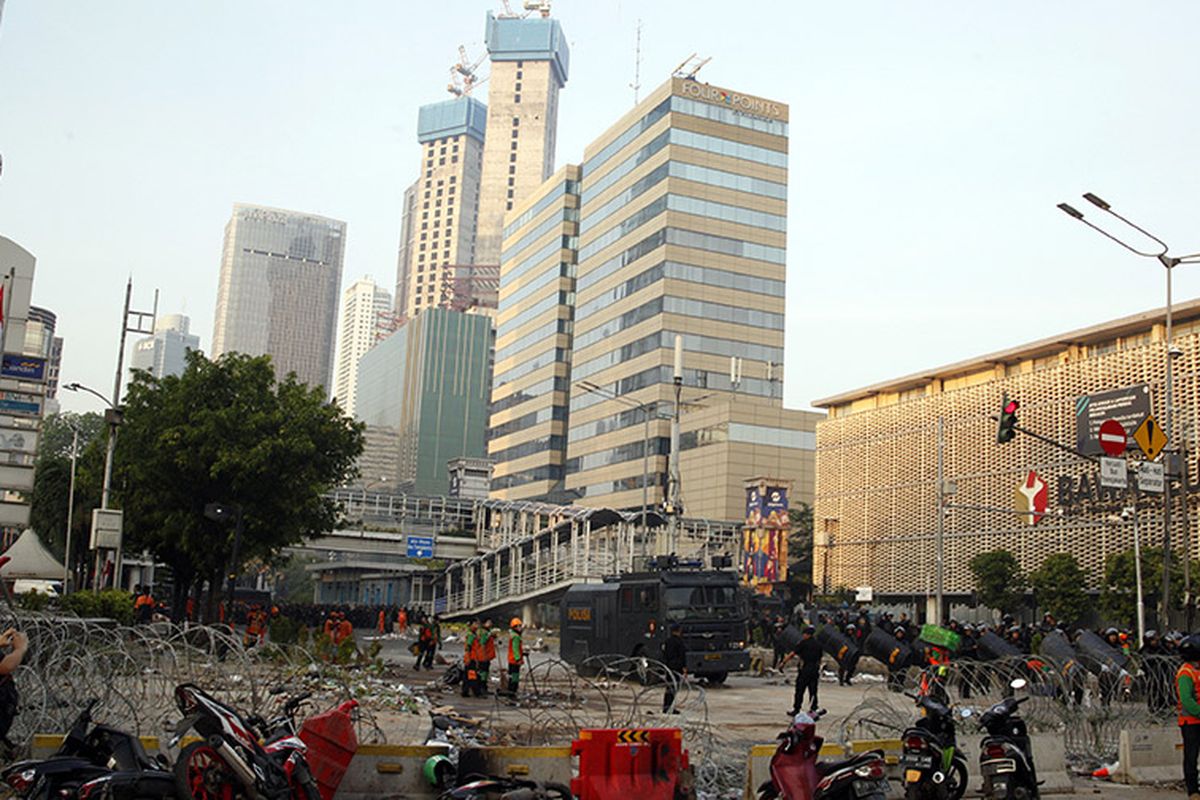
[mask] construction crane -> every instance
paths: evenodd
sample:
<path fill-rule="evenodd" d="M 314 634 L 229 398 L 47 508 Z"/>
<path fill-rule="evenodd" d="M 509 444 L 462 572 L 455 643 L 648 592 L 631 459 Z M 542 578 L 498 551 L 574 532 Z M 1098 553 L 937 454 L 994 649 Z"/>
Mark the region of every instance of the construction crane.
<path fill-rule="evenodd" d="M 486 58 L 486 54 L 473 61 L 469 57 L 465 46 L 459 45 L 459 60 L 450 67 L 450 81 L 447 86 L 447 90 L 456 97 L 468 96 L 476 84 L 483 82 L 479 79 L 477 72 L 478 68 Z"/>
<path fill-rule="evenodd" d="M 700 58 L 695 52 L 685 59 L 672 73 L 672 77 L 688 80 L 695 80 L 696 76 L 700 69 L 712 60 L 712 57 Z"/>
<path fill-rule="evenodd" d="M 551 4 L 550 0 L 524 0 L 523 5 L 524 9 L 528 12 L 538 12 L 542 18 L 549 18 L 551 11 Z"/>

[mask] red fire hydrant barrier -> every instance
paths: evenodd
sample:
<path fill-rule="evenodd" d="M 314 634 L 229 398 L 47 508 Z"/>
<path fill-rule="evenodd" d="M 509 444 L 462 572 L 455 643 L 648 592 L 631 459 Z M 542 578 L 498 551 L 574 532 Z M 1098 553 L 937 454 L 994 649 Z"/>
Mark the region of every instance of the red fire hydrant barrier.
<path fill-rule="evenodd" d="M 344 776 L 357 749 L 357 741 L 352 712 L 358 705 L 357 701 L 350 700 L 333 709 L 310 718 L 303 723 L 298 735 L 307 747 L 306 759 L 323 800 L 332 800 Z"/>
<path fill-rule="evenodd" d="M 682 749 L 682 730 L 673 729 L 583 729 L 572 745 L 572 755 L 579 756 L 578 777 L 571 781 L 571 790 L 578 800 L 610 800 L 636 792 L 637 800 L 672 800 L 680 771 L 688 767 L 688 753 Z"/>

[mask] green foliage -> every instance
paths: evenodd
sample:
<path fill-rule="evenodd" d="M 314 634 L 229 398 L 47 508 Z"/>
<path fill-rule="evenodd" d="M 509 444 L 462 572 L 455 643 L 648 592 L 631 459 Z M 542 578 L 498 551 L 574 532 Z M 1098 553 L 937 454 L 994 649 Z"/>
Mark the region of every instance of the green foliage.
<path fill-rule="evenodd" d="M 79 591 L 66 596 L 60 600 L 60 608 L 65 612 L 86 618 L 108 618 L 125 625 L 131 625 L 134 619 L 133 598 L 131 594 L 122 590 L 110 589 L 97 594 L 87 590 Z"/>
<path fill-rule="evenodd" d="M 812 580 L 814 541 L 813 514 L 812 507 L 803 501 L 793 501 L 789 511 L 790 530 L 788 536 L 788 566 L 787 581 L 793 600 L 799 600 L 806 596 Z"/>
<path fill-rule="evenodd" d="M 976 581 L 976 591 L 979 601 L 990 608 L 1006 613 L 1015 611 L 1021 602 L 1025 581 L 1020 571 L 1020 566 L 1016 558 L 1011 552 L 1004 550 L 997 550 L 978 554 L 971 561 L 969 565 Z"/>
<path fill-rule="evenodd" d="M 66 413 L 47 417 L 43 422 L 36 461 L 34 487 L 30 495 L 31 507 L 30 525 L 56 557 L 62 557 L 65 551 L 65 536 L 70 478 L 70 458 L 74 425 L 80 429 L 76 476 L 74 516 L 72 521 L 73 559 L 77 564 L 84 560 L 92 509 L 100 505 L 106 435 L 102 416 L 93 412 L 81 415 Z"/>
<path fill-rule="evenodd" d="M 846 587 L 838 587 L 827 593 L 814 594 L 814 603 L 819 606 L 836 607 L 845 604 L 853 604 L 855 600 L 856 594 L 854 590 Z"/>
<path fill-rule="evenodd" d="M 306 627 L 300 622 L 287 617 L 280 616 L 271 621 L 269 625 L 269 637 L 272 643 L 278 645 L 294 645 L 300 643 L 301 632 L 307 633 Z"/>
<path fill-rule="evenodd" d="M 1042 563 L 1040 567 L 1029 575 L 1029 582 L 1034 591 L 1039 607 L 1045 612 L 1051 613 L 1057 620 L 1068 625 L 1078 622 L 1087 611 L 1090 603 L 1086 590 L 1087 575 L 1072 555 L 1065 553 L 1049 555 Z"/>
<path fill-rule="evenodd" d="M 51 596 L 40 592 L 35 589 L 28 592 L 16 595 L 14 599 L 19 607 L 26 610 L 35 611 L 44 611 L 49 605 L 51 600 Z"/>
<path fill-rule="evenodd" d="M 288 557 L 280 570 L 282 579 L 277 588 L 278 595 L 285 604 L 308 604 L 313 602 L 315 587 L 315 580 L 312 573 L 305 568 L 317 562 L 317 557 L 296 553 Z"/>
<path fill-rule="evenodd" d="M 1136 626 L 1136 573 L 1132 547 L 1124 551 L 1110 554 L 1106 559 L 1104 577 L 1100 598 L 1100 609 L 1105 619 L 1112 624 L 1130 627 Z M 1161 602 L 1163 555 L 1161 548 L 1143 548 L 1141 554 L 1143 586 L 1143 603 L 1152 614 Z M 1174 552 L 1171 561 L 1171 594 L 1175 610 L 1183 609 L 1184 581 L 1182 554 Z M 1200 575 L 1200 562 L 1192 561 L 1192 575 Z"/>
<path fill-rule="evenodd" d="M 271 563 L 283 547 L 333 530 L 339 510 L 324 494 L 354 474 L 354 462 L 363 449 L 362 427 L 343 415 L 335 404 L 326 403 L 324 389 L 299 384 L 292 375 L 277 383 L 269 357 L 251 357 L 231 352 L 214 362 L 194 350 L 182 375 L 157 379 L 144 372 L 136 372 L 128 393 L 117 452 L 119 501 L 125 512 L 125 534 L 129 549 L 148 549 L 172 568 L 176 584 L 176 607 L 189 587 L 200 580 L 221 581 L 232 558 L 234 525 L 206 519 L 204 507 L 213 502 L 244 509 L 244 531 L 237 569 L 253 559 Z"/>

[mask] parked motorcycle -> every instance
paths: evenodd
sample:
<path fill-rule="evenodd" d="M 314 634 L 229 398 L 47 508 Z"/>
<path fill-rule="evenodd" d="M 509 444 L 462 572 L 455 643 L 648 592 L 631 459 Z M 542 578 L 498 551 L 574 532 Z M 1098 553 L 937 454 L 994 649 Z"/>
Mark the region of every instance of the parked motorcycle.
<path fill-rule="evenodd" d="M 967 789 L 968 779 L 966 759 L 957 747 L 954 714 L 947 705 L 928 696 L 924 697 L 905 693 L 915 701 L 922 715 L 913 725 L 905 730 L 902 738 L 903 748 L 900 764 L 903 771 L 906 800 L 959 800 Z M 971 711 L 963 710 L 964 717 L 969 716 Z"/>
<path fill-rule="evenodd" d="M 574 796 L 568 787 L 557 783 L 544 783 L 513 778 L 497 777 L 487 777 L 473 780 L 443 793 L 438 800 L 574 800 Z"/>
<path fill-rule="evenodd" d="M 171 746 L 176 746 L 186 733 L 193 728 L 203 738 L 184 747 L 175 763 L 174 772 L 179 794 L 192 800 L 226 800 L 239 793 L 265 800 L 320 800 L 320 794 L 305 756 L 307 746 L 294 732 L 294 725 L 263 745 L 259 743 L 261 720 L 245 720 L 236 710 L 222 703 L 193 684 L 182 684 L 175 689 L 176 704 L 184 718 L 177 726 Z"/>
<path fill-rule="evenodd" d="M 992 800 L 1038 800 L 1039 794 L 1033 755 L 1025 722 L 1019 717 L 1018 708 L 1028 697 L 1017 698 L 1012 693 L 980 716 L 980 725 L 987 733 L 980 746 L 980 770 L 984 780 L 983 788 L 984 796 Z M 1016 679 L 1009 684 L 1014 693 L 1027 686 L 1025 679 Z"/>
<path fill-rule="evenodd" d="M 151 759 L 137 736 L 110 726 L 93 724 L 92 713 L 98 701 L 94 699 L 88 703 L 75 720 L 57 751 L 48 759 L 19 761 L 5 768 L 0 779 L 17 797 L 35 800 L 83 797 L 96 798 L 106 797 L 100 784 L 119 775 L 123 780 L 105 786 L 122 785 L 124 790 L 111 796 L 136 800 L 157 800 L 174 797 L 174 784 L 165 759 Z M 93 785 L 88 794 L 84 795 L 84 788 Z"/>
<path fill-rule="evenodd" d="M 777 737 L 781 741 L 770 761 L 770 778 L 758 788 L 758 800 L 885 800 L 889 789 L 885 774 L 884 754 L 877 749 L 840 761 L 818 761 L 824 738 L 816 735 L 816 723 L 826 712 L 822 709 L 813 712 L 796 714 L 788 729 Z"/>

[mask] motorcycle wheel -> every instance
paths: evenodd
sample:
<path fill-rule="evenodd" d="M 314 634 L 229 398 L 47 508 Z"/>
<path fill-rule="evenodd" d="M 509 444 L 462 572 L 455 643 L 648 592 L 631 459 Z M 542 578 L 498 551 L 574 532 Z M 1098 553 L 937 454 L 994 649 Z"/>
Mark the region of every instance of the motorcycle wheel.
<path fill-rule="evenodd" d="M 295 767 L 293 775 L 293 783 L 299 787 L 304 796 L 305 800 L 322 800 L 321 795 L 309 768 L 307 764 L 302 761 Z"/>
<path fill-rule="evenodd" d="M 204 741 L 190 743 L 182 749 L 174 767 L 176 783 L 181 798 L 193 800 L 233 800 L 241 796 L 236 784 L 236 777 L 214 748 Z"/>
<path fill-rule="evenodd" d="M 962 761 L 954 760 L 951 765 L 946 783 L 947 800 L 961 800 L 967 788 L 969 780 L 967 771 L 965 766 Z"/>

